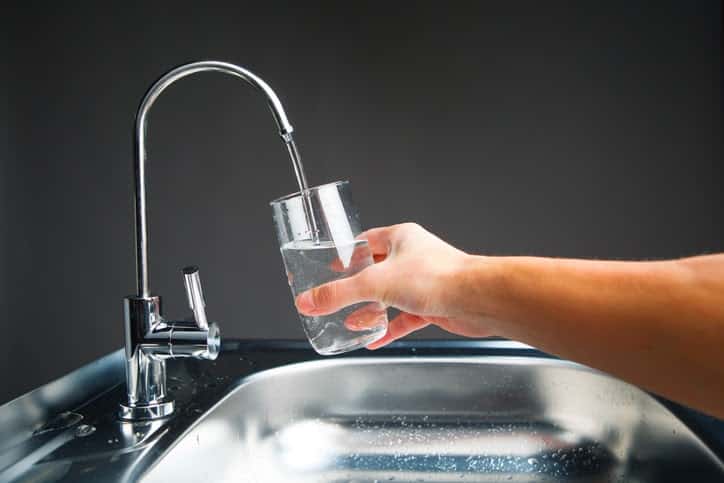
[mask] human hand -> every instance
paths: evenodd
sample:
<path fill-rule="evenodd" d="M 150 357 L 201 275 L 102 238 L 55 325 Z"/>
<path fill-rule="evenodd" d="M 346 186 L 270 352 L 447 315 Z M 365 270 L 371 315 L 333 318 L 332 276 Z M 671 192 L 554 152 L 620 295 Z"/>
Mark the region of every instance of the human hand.
<path fill-rule="evenodd" d="M 296 300 L 297 310 L 306 315 L 327 315 L 353 304 L 367 301 L 376 302 L 399 309 L 401 313 L 390 321 L 386 335 L 367 348 L 376 349 L 430 324 L 434 324 L 454 334 L 472 337 L 482 337 L 492 335 L 483 318 L 474 313 L 465 299 L 464 280 L 464 268 L 470 257 L 413 222 L 372 229 L 362 234 L 358 238 L 367 239 L 369 248 L 376 263 L 349 277 L 324 284 L 300 294 Z M 364 307 L 347 317 L 345 324 L 350 330 L 363 330 L 378 322 L 377 317 L 366 317 L 367 312 L 374 313 Z"/>

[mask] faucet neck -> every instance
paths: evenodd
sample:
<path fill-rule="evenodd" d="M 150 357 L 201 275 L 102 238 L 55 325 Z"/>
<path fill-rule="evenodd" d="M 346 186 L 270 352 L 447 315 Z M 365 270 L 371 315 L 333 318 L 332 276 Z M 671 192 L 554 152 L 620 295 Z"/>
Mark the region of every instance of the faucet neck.
<path fill-rule="evenodd" d="M 279 130 L 279 134 L 287 145 L 293 147 L 292 134 L 293 128 L 288 119 L 278 97 L 268 84 L 253 73 L 237 65 L 218 61 L 201 61 L 182 65 L 173 69 L 165 74 L 152 85 L 146 93 L 138 109 L 135 124 L 134 168 L 135 186 L 136 261 L 137 293 L 139 297 L 150 297 L 148 269 L 148 235 L 146 185 L 146 143 L 147 119 L 150 108 L 163 91 L 176 81 L 184 77 L 201 72 L 216 71 L 231 75 L 241 79 L 263 94 L 266 98 Z"/>

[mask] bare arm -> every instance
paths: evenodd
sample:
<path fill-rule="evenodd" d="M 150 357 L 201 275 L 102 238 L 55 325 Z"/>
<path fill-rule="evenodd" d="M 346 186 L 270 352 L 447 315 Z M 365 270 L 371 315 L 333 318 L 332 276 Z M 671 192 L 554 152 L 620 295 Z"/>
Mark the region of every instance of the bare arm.
<path fill-rule="evenodd" d="M 352 277 L 317 287 L 297 297 L 297 306 L 301 312 L 309 314 L 331 313 L 357 302 L 375 300 L 400 309 L 402 313 L 390 322 L 387 335 L 369 348 L 377 348 L 432 323 L 456 334 L 474 337 L 497 335 L 521 341 L 553 354 L 598 368 L 649 390 L 720 417 L 724 417 L 724 254 L 657 262 L 627 262 L 572 260 L 528 257 L 483 257 L 464 254 L 413 223 L 370 230 L 364 234 L 376 259 L 381 261 Z M 349 328 L 364 328 L 364 316 L 355 319 L 354 314 L 347 321 Z"/>
<path fill-rule="evenodd" d="M 652 262 L 622 262 L 528 258 L 474 258 L 461 277 L 461 289 L 471 304 L 475 304 L 481 318 L 489 320 L 494 333 L 528 343 L 545 351 L 598 368 L 657 393 L 724 418 L 724 255 L 712 255 L 672 261 Z"/>

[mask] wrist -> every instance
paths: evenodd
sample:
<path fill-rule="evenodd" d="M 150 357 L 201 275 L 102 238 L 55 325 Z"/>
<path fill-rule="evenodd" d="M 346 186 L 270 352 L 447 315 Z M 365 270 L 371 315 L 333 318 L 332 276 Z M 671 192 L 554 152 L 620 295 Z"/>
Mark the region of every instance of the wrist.
<path fill-rule="evenodd" d="M 465 255 L 456 275 L 455 287 L 459 298 L 455 303 L 461 310 L 463 317 L 484 322 L 489 325 L 497 325 L 500 301 L 505 278 L 505 265 L 502 258 L 476 255 Z"/>

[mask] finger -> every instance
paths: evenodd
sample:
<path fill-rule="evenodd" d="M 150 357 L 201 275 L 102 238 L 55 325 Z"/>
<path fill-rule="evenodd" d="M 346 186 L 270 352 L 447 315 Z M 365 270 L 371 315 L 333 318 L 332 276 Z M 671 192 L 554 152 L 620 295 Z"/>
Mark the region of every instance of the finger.
<path fill-rule="evenodd" d="M 388 227 L 381 227 L 368 230 L 355 237 L 356 240 L 366 240 L 368 244 L 356 246 L 350 262 L 345 266 L 341 259 L 337 258 L 330 263 L 330 267 L 333 271 L 342 272 L 367 261 L 370 256 L 376 264 L 382 261 L 387 257 L 390 247 L 390 238 L 395 226 Z"/>
<path fill-rule="evenodd" d="M 372 302 L 377 300 L 379 282 L 374 282 L 377 278 L 372 271 L 377 267 L 373 265 L 352 276 L 318 286 L 304 292 L 296 297 L 296 306 L 300 313 L 307 315 L 325 315 L 333 313 L 347 306 L 366 301 Z"/>
<path fill-rule="evenodd" d="M 430 323 L 418 316 L 403 312 L 389 322 L 387 333 L 379 340 L 368 345 L 367 348 L 371 350 L 377 349 L 409 334 L 413 332 L 421 329 L 429 325 Z"/>
<path fill-rule="evenodd" d="M 382 325 L 386 319 L 386 308 L 381 304 L 376 302 L 365 304 L 365 305 L 349 314 L 344 321 L 346 328 L 355 331 L 368 330 Z"/>
<path fill-rule="evenodd" d="M 368 244 L 360 244 L 355 246 L 352 254 L 346 265 L 341 258 L 337 257 L 329 265 L 331 270 L 339 273 L 347 271 L 358 271 L 366 266 L 371 264 L 372 256 L 371 251 Z"/>
<path fill-rule="evenodd" d="M 362 233 L 355 238 L 360 239 L 366 239 L 368 243 L 371 252 L 376 262 L 378 257 L 385 258 L 389 253 L 391 246 L 391 239 L 395 226 L 387 226 L 385 227 L 373 228 Z"/>

